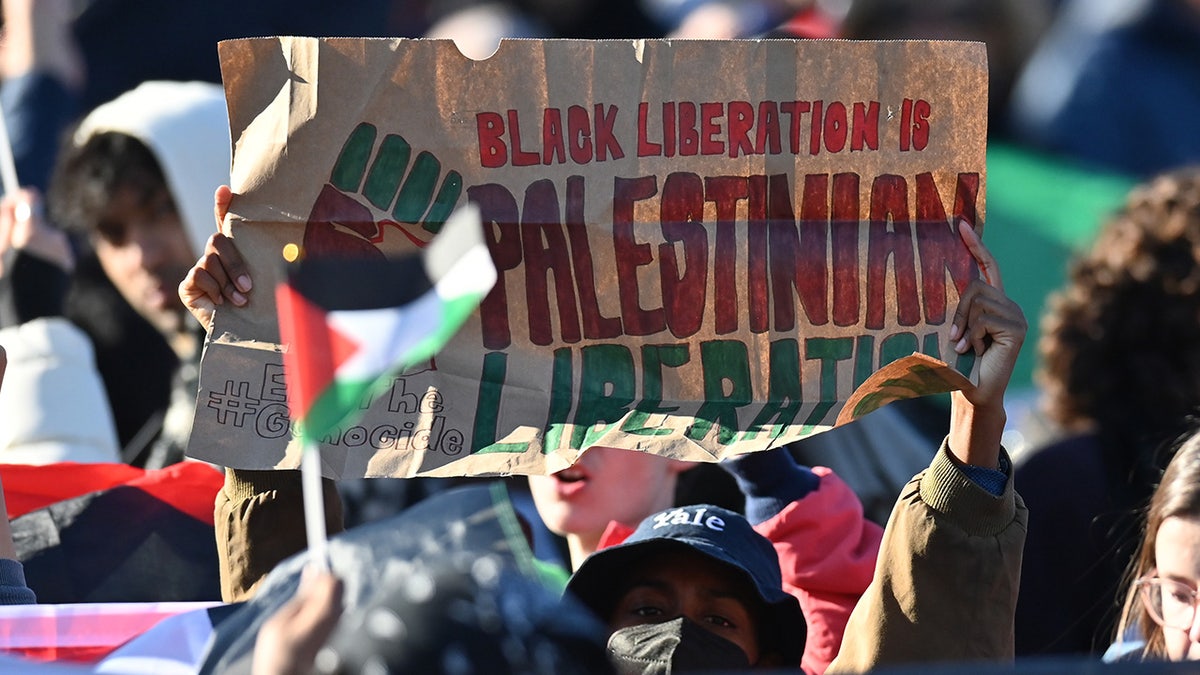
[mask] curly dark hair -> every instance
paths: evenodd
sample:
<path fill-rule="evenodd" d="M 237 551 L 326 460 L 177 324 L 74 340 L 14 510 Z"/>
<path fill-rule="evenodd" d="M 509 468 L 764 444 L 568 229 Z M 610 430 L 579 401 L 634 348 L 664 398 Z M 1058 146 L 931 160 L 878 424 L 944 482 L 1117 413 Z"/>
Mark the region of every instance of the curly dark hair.
<path fill-rule="evenodd" d="M 141 193 L 143 200 L 147 202 L 161 191 L 168 191 L 162 170 L 153 152 L 140 140 L 122 133 L 109 132 L 94 135 L 81 145 L 75 145 L 68 137 L 67 144 L 60 152 L 60 160 L 56 163 L 47 194 L 47 202 L 52 219 L 66 230 L 87 237 L 95 235 L 107 236 L 102 227 L 102 217 L 115 193 L 121 188 L 131 188 Z"/>
<path fill-rule="evenodd" d="M 1046 397 L 1043 402 L 1046 415 L 1070 431 L 1095 430 L 1104 440 L 1134 453 L 1148 441 L 1174 437 L 1200 402 L 1200 170 L 1199 166 L 1166 172 L 1134 188 L 1121 209 L 1105 225 L 1089 251 L 1074 262 L 1066 286 L 1051 298 L 1043 322 L 1039 349 L 1041 365 L 1036 377 Z"/>

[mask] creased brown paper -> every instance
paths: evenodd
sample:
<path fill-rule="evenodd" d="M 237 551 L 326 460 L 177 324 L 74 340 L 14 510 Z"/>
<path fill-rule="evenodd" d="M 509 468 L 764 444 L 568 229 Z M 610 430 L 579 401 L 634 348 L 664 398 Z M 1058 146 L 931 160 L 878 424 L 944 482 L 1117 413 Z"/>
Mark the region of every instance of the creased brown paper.
<path fill-rule="evenodd" d="M 301 243 L 307 256 L 368 249 L 394 253 L 425 246 L 457 203 L 477 202 L 500 279 L 477 313 L 434 360 L 396 378 L 359 420 L 327 438 L 321 449 L 327 475 L 335 477 L 544 473 L 569 465 L 583 448 L 600 445 L 638 449 L 676 458 L 709 461 L 784 444 L 830 427 L 857 386 L 882 367 L 917 351 L 970 373 L 974 360 L 952 352 L 947 335 L 959 293 L 979 273 L 955 229 L 957 218 L 982 227 L 985 195 L 986 69 L 984 45 L 956 42 L 750 41 L 505 41 L 489 60 L 470 61 L 447 40 L 264 38 L 222 42 L 220 50 L 234 143 L 230 229 L 253 274 L 256 291 L 248 308 L 220 307 L 204 358 L 190 456 L 240 468 L 295 467 L 273 300 L 284 243 Z"/>

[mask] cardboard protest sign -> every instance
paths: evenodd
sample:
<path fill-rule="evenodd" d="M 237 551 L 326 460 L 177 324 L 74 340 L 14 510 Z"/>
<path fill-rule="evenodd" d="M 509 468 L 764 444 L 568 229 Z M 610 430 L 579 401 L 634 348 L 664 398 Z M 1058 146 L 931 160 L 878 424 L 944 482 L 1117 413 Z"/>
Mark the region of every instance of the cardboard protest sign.
<path fill-rule="evenodd" d="M 408 253 L 427 244 L 457 204 L 478 204 L 499 280 L 478 310 L 439 356 L 397 378 L 355 425 L 328 434 L 321 445 L 326 474 L 334 477 L 539 473 L 560 470 L 593 444 L 637 449 L 683 459 L 710 460 L 775 446 L 830 427 L 855 388 L 881 367 L 919 351 L 969 373 L 974 360 L 954 354 L 947 338 L 958 294 L 979 272 L 955 229 L 957 218 L 981 226 L 984 214 L 986 62 L 983 44 L 955 42 L 749 41 L 505 41 L 487 61 L 468 60 L 448 41 L 357 39 L 267 38 L 222 42 L 220 50 L 234 142 L 230 231 L 250 267 L 257 289 L 248 308 L 220 307 L 205 353 L 190 456 L 238 468 L 295 467 L 299 457 L 288 418 L 272 289 L 280 277 L 279 251 L 288 243 L 300 243 L 307 255 Z"/>

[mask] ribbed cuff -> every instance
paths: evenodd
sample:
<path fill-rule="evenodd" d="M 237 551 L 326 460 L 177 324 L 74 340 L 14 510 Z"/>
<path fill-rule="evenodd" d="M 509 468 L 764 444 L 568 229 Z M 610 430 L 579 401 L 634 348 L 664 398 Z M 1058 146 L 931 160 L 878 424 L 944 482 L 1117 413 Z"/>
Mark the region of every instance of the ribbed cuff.
<path fill-rule="evenodd" d="M 920 482 L 920 493 L 922 501 L 931 508 L 943 514 L 969 534 L 976 536 L 992 536 L 1000 533 L 1015 518 L 1016 508 L 1012 482 L 1008 480 L 1002 495 L 996 496 L 988 493 L 986 489 L 971 480 L 949 453 L 947 441 L 943 441 L 942 445 Z M 1011 464 L 1006 451 L 1001 447 L 1002 465 Z"/>
<path fill-rule="evenodd" d="M 279 490 L 301 490 L 301 478 L 299 470 L 246 470 L 226 468 L 223 490 L 229 500 L 233 502 L 251 499 L 257 495 Z"/>

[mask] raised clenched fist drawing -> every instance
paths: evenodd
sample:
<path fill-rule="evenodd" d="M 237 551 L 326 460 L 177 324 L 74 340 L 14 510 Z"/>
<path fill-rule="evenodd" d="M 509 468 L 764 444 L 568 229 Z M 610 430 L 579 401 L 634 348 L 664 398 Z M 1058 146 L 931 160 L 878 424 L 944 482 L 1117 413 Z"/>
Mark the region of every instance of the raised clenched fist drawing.
<path fill-rule="evenodd" d="M 462 192 L 462 176 L 452 169 L 443 175 L 441 163 L 430 152 L 422 151 L 413 156 L 413 148 L 403 136 L 389 133 L 378 141 L 378 131 L 374 125 L 362 122 L 348 137 L 331 172 L 329 181 L 323 188 L 312 208 L 304 234 L 303 245 L 307 256 L 382 256 L 377 244 L 382 243 L 387 227 L 395 228 L 420 248 L 425 246 L 440 229 L 455 207 Z M 368 204 L 391 215 L 377 220 Z"/>

